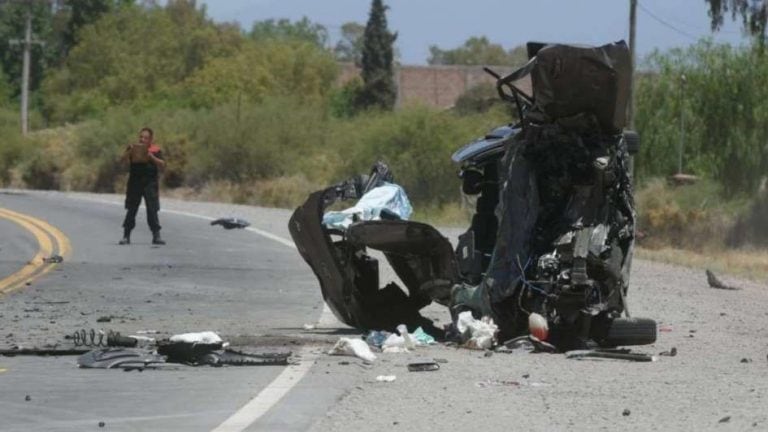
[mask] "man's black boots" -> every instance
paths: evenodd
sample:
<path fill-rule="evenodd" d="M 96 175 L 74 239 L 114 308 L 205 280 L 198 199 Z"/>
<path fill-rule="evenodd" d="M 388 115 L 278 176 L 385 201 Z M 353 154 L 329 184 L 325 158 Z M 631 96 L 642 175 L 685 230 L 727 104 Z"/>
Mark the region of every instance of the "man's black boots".
<path fill-rule="evenodd" d="M 120 240 L 118 244 L 121 245 L 126 245 L 130 244 L 130 230 L 124 230 L 124 234 L 122 239 Z"/>
<path fill-rule="evenodd" d="M 165 245 L 166 243 L 161 237 L 159 231 L 155 231 L 154 233 L 153 231 L 153 237 L 152 244 L 157 245 Z"/>

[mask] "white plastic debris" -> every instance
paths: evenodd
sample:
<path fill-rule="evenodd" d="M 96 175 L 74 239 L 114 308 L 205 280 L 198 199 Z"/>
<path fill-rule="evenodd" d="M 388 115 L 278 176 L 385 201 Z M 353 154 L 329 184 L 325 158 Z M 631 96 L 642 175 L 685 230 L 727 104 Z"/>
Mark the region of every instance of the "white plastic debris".
<path fill-rule="evenodd" d="M 393 382 L 396 380 L 396 376 L 394 375 L 380 375 L 376 377 L 376 381 L 381 382 Z"/>
<path fill-rule="evenodd" d="M 371 350 L 367 343 L 361 339 L 345 338 L 340 338 L 334 346 L 328 353 L 332 355 L 346 355 L 355 356 L 368 362 L 372 362 L 377 358 Z"/>
<path fill-rule="evenodd" d="M 542 341 L 546 341 L 548 338 L 549 332 L 547 320 L 544 317 L 537 313 L 530 313 L 528 321 L 529 331 L 531 335 Z"/>
<path fill-rule="evenodd" d="M 129 335 L 128 337 L 132 338 L 136 340 L 139 347 L 144 347 L 153 345 L 156 343 L 156 339 L 154 338 L 141 335 Z"/>
<path fill-rule="evenodd" d="M 415 348 L 415 344 L 411 336 L 408 332 L 406 325 L 401 324 L 397 326 L 398 333 L 399 332 L 403 339 L 405 348 L 410 350 Z"/>
<path fill-rule="evenodd" d="M 179 342 L 207 344 L 214 344 L 223 342 L 219 335 L 212 331 L 205 331 L 201 332 L 197 332 L 180 334 L 172 336 L 168 339 L 172 342 Z"/>
<path fill-rule="evenodd" d="M 313 330 L 317 327 L 315 325 L 311 324 L 304 324 L 303 327 L 304 330 Z"/>
<path fill-rule="evenodd" d="M 403 346 L 388 346 L 382 348 L 382 352 L 385 353 L 407 353 L 411 351 L 409 350 Z"/>
<path fill-rule="evenodd" d="M 386 211 L 388 214 L 396 216 L 403 220 L 408 220 L 412 212 L 412 207 L 408 198 L 403 188 L 396 184 L 388 183 L 372 189 L 362 196 L 358 202 L 354 206 L 341 211 L 330 211 L 326 213 L 323 218 L 323 224 L 327 227 L 341 229 L 347 229 L 355 220 L 379 220 L 382 211 Z"/>
<path fill-rule="evenodd" d="M 484 317 L 480 320 L 475 319 L 472 315 L 471 311 L 466 311 L 459 314 L 456 325 L 458 330 L 461 334 L 466 346 L 470 348 L 481 349 L 490 349 L 493 345 L 498 328 L 490 317 Z"/>

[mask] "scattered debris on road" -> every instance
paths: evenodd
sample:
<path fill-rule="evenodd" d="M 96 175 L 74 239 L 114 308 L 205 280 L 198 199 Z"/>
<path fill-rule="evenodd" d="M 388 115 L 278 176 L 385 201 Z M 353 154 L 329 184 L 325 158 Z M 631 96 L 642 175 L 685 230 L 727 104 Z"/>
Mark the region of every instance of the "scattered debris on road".
<path fill-rule="evenodd" d="M 643 353 L 632 353 L 629 349 L 611 350 L 599 350 L 577 350 L 569 351 L 565 353 L 566 358 L 571 359 L 584 359 L 588 358 L 624 360 L 640 362 L 653 362 L 657 360 L 656 356 Z"/>
<path fill-rule="evenodd" d="M 708 269 L 704 272 L 706 273 L 708 285 L 712 288 L 727 290 L 740 290 L 741 288 L 735 286 L 727 285 L 721 281 L 715 276 L 713 272 Z"/>
<path fill-rule="evenodd" d="M 380 375 L 376 377 L 376 381 L 379 382 L 394 382 L 396 379 L 396 375 Z"/>
<path fill-rule="evenodd" d="M 471 311 L 460 312 L 456 323 L 456 327 L 462 339 L 463 346 L 472 349 L 479 349 L 483 350 L 492 348 L 496 341 L 496 336 L 498 328 L 490 317 L 484 317 L 479 320 L 474 318 Z"/>
<path fill-rule="evenodd" d="M 505 386 L 518 387 L 521 385 L 519 381 L 505 380 L 492 380 L 488 380 L 476 382 L 476 386 L 482 388 L 492 387 L 497 386 Z"/>
<path fill-rule="evenodd" d="M 717 422 L 720 423 L 726 423 L 730 421 L 731 420 L 731 416 L 726 416 L 722 418 Z"/>
<path fill-rule="evenodd" d="M 673 357 L 677 355 L 677 349 L 676 347 L 672 347 L 670 350 L 659 353 L 660 356 L 666 356 Z"/>
<path fill-rule="evenodd" d="M 624 409 L 622 413 L 623 416 L 629 416 L 631 413 L 632 412 L 628 409 Z"/>
<path fill-rule="evenodd" d="M 60 255 L 54 254 L 50 256 L 42 258 L 43 262 L 49 264 L 62 263 L 64 258 Z"/>
<path fill-rule="evenodd" d="M 328 354 L 333 355 L 347 355 L 356 356 L 367 362 L 372 362 L 376 360 L 376 355 L 371 350 L 367 343 L 361 339 L 349 338 L 340 338 L 338 342 L 332 347 Z"/>
<path fill-rule="evenodd" d="M 432 359 L 423 359 L 421 360 L 413 361 L 408 364 L 408 370 L 412 372 L 435 371 L 441 369 L 438 363 Z"/>
<path fill-rule="evenodd" d="M 220 218 L 210 222 L 212 226 L 218 225 L 222 226 L 225 230 L 238 229 L 243 229 L 251 225 L 249 222 L 243 219 L 230 217 L 231 218 Z"/>

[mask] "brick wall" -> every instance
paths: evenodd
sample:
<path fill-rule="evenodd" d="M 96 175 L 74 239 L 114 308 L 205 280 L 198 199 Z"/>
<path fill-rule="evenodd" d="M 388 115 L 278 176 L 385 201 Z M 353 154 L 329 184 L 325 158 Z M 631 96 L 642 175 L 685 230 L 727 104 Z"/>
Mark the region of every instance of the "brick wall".
<path fill-rule="evenodd" d="M 398 91 L 396 107 L 418 104 L 444 109 L 452 107 L 460 96 L 469 89 L 481 83 L 495 83 L 495 79 L 483 71 L 482 66 L 398 66 L 395 71 L 395 79 Z M 360 75 L 360 70 L 352 64 L 342 64 L 338 83 L 342 84 Z M 490 67 L 502 76 L 511 73 L 515 68 L 505 66 Z"/>

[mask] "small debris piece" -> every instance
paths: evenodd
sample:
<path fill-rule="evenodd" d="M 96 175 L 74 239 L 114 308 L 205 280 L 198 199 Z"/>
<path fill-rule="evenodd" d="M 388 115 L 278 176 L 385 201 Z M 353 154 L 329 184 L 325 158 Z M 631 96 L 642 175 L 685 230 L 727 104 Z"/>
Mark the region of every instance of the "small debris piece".
<path fill-rule="evenodd" d="M 30 395 L 26 395 L 25 397 L 25 401 L 31 401 L 31 397 Z"/>
<path fill-rule="evenodd" d="M 434 361 L 430 360 L 419 360 L 408 364 L 408 370 L 412 372 L 429 371 L 435 371 L 441 369 L 438 363 Z"/>
<path fill-rule="evenodd" d="M 624 415 L 625 417 L 630 415 L 631 413 L 632 412 L 628 409 L 624 409 L 622 413 L 623 417 Z"/>
<path fill-rule="evenodd" d="M 751 363 L 751 359 L 747 358 L 743 358 L 739 361 L 742 363 Z"/>
<path fill-rule="evenodd" d="M 493 355 L 493 351 L 489 350 L 487 350 L 486 352 L 485 350 L 484 357 L 486 357 L 487 358 L 492 356 Z"/>
<path fill-rule="evenodd" d="M 393 382 L 396 380 L 396 376 L 394 375 L 380 375 L 376 377 L 376 381 L 379 382 Z"/>
<path fill-rule="evenodd" d="M 659 353 L 660 356 L 666 356 L 673 357 L 677 355 L 677 349 L 676 347 L 672 347 L 670 350 Z"/>
<path fill-rule="evenodd" d="M 730 421 L 731 417 L 732 416 L 726 416 L 722 418 L 721 418 L 718 423 L 726 423 Z"/>
<path fill-rule="evenodd" d="M 522 377 L 522 378 L 526 379 L 530 378 L 530 374 L 526 373 L 527 374 L 523 374 Z"/>
<path fill-rule="evenodd" d="M 488 380 L 484 381 L 476 382 L 476 386 L 483 388 L 494 386 L 510 386 L 519 387 L 520 383 L 516 381 L 504 380 Z"/>
<path fill-rule="evenodd" d="M 245 220 L 237 218 L 233 218 L 220 218 L 215 220 L 210 223 L 210 225 L 221 225 L 224 229 L 229 230 L 237 228 L 238 229 L 242 229 L 251 226 L 249 222 Z"/>
<path fill-rule="evenodd" d="M 367 343 L 361 339 L 347 338 L 340 338 L 328 353 L 331 355 L 351 355 L 356 356 L 368 362 L 373 362 L 376 358 Z"/>
<path fill-rule="evenodd" d="M 105 422 L 101 421 L 98 424 L 99 427 L 102 428 L 105 426 Z"/>
<path fill-rule="evenodd" d="M 708 269 L 706 271 L 707 281 L 710 287 L 718 289 L 731 290 L 739 290 L 740 288 L 738 287 L 727 285 L 722 282 Z"/>
<path fill-rule="evenodd" d="M 309 330 L 313 330 L 317 327 L 315 325 L 311 324 L 304 324 L 303 327 L 303 329 L 308 331 Z"/>
<path fill-rule="evenodd" d="M 101 323 L 102 322 L 111 322 L 111 321 L 113 317 L 111 316 L 102 316 L 97 319 L 97 322 Z"/>
<path fill-rule="evenodd" d="M 641 353 L 619 352 L 615 352 L 595 350 L 573 350 L 565 353 L 566 358 L 571 359 L 597 358 L 635 361 L 640 362 L 651 362 L 656 361 L 656 357 L 648 354 Z"/>
<path fill-rule="evenodd" d="M 51 264 L 59 263 L 63 262 L 63 257 L 59 255 L 55 254 L 52 255 L 48 257 L 45 257 L 42 259 L 44 263 Z"/>

